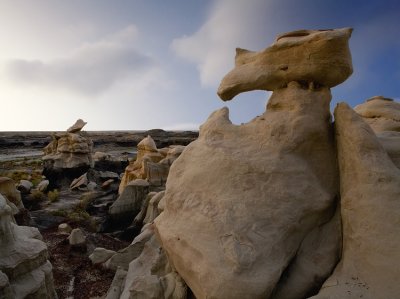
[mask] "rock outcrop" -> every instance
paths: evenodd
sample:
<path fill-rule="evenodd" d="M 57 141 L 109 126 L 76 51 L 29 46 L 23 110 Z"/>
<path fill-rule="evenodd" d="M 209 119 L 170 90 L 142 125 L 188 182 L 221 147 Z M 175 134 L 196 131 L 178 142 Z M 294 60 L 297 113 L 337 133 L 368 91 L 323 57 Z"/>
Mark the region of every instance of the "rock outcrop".
<path fill-rule="evenodd" d="M 125 170 L 119 189 L 119 194 L 121 194 L 128 183 L 136 179 L 144 179 L 154 186 L 164 186 L 168 176 L 170 166 L 180 155 L 185 147 L 183 146 L 171 146 L 168 148 L 157 149 L 155 142 L 150 135 L 137 144 L 137 158 L 129 164 Z"/>
<path fill-rule="evenodd" d="M 350 298 L 377 299 L 400 298 L 400 288 L 397 280 L 400 275 L 400 126 L 400 104 L 381 96 L 373 98 L 353 110 L 342 102 L 335 110 L 335 126 L 331 120 L 329 106 L 331 97 L 330 88 L 344 81 L 352 73 L 351 56 L 347 45 L 352 29 L 312 31 L 303 30 L 281 35 L 273 45 L 258 54 L 238 49 L 235 68 L 222 81 L 218 95 L 226 101 L 241 92 L 257 89 L 274 90 L 264 114 L 241 126 L 230 123 L 228 108 L 215 111 L 201 127 L 198 139 L 188 145 L 170 169 L 165 191 L 148 195 L 142 202 L 142 208 L 135 220 L 146 225 L 128 248 L 112 256 L 105 264 L 117 271 L 112 287 L 114 298 L 192 298 L 186 291 L 186 283 L 197 299 L 259 299 L 337 299 Z"/>
<path fill-rule="evenodd" d="M 45 156 L 43 158 L 44 167 L 43 174 L 49 179 L 51 188 L 58 187 L 62 185 L 68 186 L 74 178 L 78 177 L 87 171 L 93 165 L 92 154 L 93 143 L 90 138 L 86 137 L 85 134 L 76 128 L 74 129 L 71 127 L 67 133 L 57 133 L 53 135 L 53 139 L 44 149 Z"/>
<path fill-rule="evenodd" d="M 312 82 L 316 86 L 334 87 L 347 79 L 352 73 L 352 62 L 348 42 L 352 31 L 351 27 L 333 30 L 300 30 L 281 34 L 271 46 L 260 52 L 254 52 L 243 49 L 236 49 L 235 68 L 224 77 L 218 89 L 218 95 L 224 100 L 229 100 L 239 93 L 254 90 L 276 90 L 285 87 L 290 81 L 305 82 Z"/>
<path fill-rule="evenodd" d="M 263 115 L 244 125 L 236 126 L 230 122 L 227 108 L 214 112 L 201 128 L 198 140 L 190 144 L 171 168 L 164 199 L 166 209 L 155 221 L 158 234 L 171 262 L 198 298 L 269 298 L 285 272 L 295 260 L 304 239 L 317 227 L 329 222 L 334 212 L 337 184 L 336 158 L 330 122 L 329 102 L 331 98 L 329 89 L 325 87 L 317 89 L 305 88 L 296 82 L 290 82 L 286 88 L 275 90 L 269 101 L 267 110 Z M 328 266 L 321 273 L 329 274 L 336 262 L 334 258 Z M 336 235 L 335 241 L 340 239 L 340 231 L 334 225 L 330 234 Z M 333 253 L 337 257 L 340 244 L 335 242 Z M 322 244 L 317 242 L 310 250 L 317 252 Z M 306 289 L 316 287 L 305 284 Z"/>
<path fill-rule="evenodd" d="M 346 103 L 340 103 L 335 110 L 336 133 L 338 148 L 338 156 L 340 171 L 341 201 L 341 211 L 343 227 L 343 250 L 342 259 L 332 275 L 325 283 L 320 293 L 313 298 L 318 299 L 361 298 L 370 299 L 399 298 L 400 294 L 400 287 L 397 280 L 400 275 L 400 226 L 398 225 L 400 217 L 400 171 L 391 161 L 372 130 Z"/>
<path fill-rule="evenodd" d="M 109 211 L 110 216 L 121 221 L 123 220 L 120 218 L 132 218 L 128 221 L 132 221 L 135 216 L 141 211 L 142 204 L 146 197 L 149 191 L 149 183 L 145 180 L 141 179 L 137 179 L 130 182 L 125 188 L 122 193 L 112 205 L 110 206 Z"/>
<path fill-rule="evenodd" d="M 125 260 L 123 267 L 129 262 L 129 268 L 127 272 L 119 268 L 113 281 L 119 281 L 119 287 L 112 286 L 113 293 L 109 292 L 107 298 L 119 298 L 124 299 L 135 298 L 158 299 L 183 299 L 187 298 L 187 286 L 180 276 L 172 269 L 167 257 L 159 242 L 154 234 L 154 229 L 152 225 L 144 226 L 143 231 L 127 249 L 132 248 L 130 260 Z M 132 255 L 134 246 L 141 246 L 135 248 L 136 256 Z M 128 254 L 123 257 L 127 258 Z"/>
<path fill-rule="evenodd" d="M 48 254 L 46 245 L 41 239 L 40 233 L 36 228 L 28 227 L 18 226 L 13 222 L 11 209 L 8 205 L 4 197 L 0 193 L 0 239 L 1 243 L 0 250 L 0 297 L 5 299 L 40 298 L 46 298 L 50 299 L 57 298 L 53 284 L 52 271 L 52 267 L 48 259 Z"/>

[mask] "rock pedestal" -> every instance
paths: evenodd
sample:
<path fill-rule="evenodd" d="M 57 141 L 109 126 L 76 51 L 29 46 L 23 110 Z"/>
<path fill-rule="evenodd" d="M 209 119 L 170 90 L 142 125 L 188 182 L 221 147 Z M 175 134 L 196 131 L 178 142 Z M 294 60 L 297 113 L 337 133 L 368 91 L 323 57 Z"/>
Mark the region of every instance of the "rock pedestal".
<path fill-rule="evenodd" d="M 64 133 L 58 133 L 53 135 L 53 139 L 44 149 L 45 156 L 42 158 L 44 166 L 43 174 L 50 180 L 50 189 L 62 186 L 69 186 L 72 180 L 84 174 L 93 164 L 92 157 L 92 153 L 93 143 L 90 138 L 86 137 L 84 133 L 76 128 Z"/>

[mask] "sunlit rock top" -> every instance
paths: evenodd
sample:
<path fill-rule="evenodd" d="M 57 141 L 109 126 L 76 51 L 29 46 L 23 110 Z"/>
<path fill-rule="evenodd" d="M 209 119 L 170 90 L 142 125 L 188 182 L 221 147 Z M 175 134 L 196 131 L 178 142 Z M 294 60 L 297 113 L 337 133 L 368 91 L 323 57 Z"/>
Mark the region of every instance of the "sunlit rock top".
<path fill-rule="evenodd" d="M 296 81 L 330 88 L 344 82 L 352 73 L 352 62 L 348 42 L 352 32 L 352 28 L 344 28 L 340 29 L 318 30 L 298 30 L 278 35 L 276 41 L 269 47 L 259 52 L 236 48 L 235 67 L 223 79 L 218 90 L 218 94 L 222 100 L 226 101 L 243 92 L 255 90 L 274 90 L 285 87 L 290 81 Z"/>

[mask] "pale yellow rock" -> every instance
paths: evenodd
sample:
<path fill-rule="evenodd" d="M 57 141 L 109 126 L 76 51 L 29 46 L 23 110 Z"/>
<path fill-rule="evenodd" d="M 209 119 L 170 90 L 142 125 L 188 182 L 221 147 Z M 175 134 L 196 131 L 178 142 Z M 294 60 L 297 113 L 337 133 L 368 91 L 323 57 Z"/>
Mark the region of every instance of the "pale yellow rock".
<path fill-rule="evenodd" d="M 164 157 L 164 155 L 158 152 L 156 145 L 154 141 L 150 136 L 146 136 L 137 146 L 137 155 L 136 160 L 130 163 L 126 168 L 119 187 L 119 194 L 121 194 L 127 185 L 132 181 L 139 179 L 147 179 L 147 163 L 151 162 L 156 163 L 160 162 Z"/>
<path fill-rule="evenodd" d="M 188 146 L 171 167 L 164 197 L 161 201 L 164 210 L 155 220 L 157 233 L 173 267 L 179 273 L 198 299 L 269 298 L 287 268 L 291 264 L 303 241 L 314 229 L 331 218 L 338 186 L 335 153 L 329 107 L 331 96 L 328 88 L 308 89 L 292 81 L 286 88 L 276 90 L 270 98 L 266 113 L 248 123 L 240 126 L 233 125 L 229 119 L 227 107 L 214 112 L 200 129 L 199 138 Z M 332 270 L 334 264 L 326 267 Z"/>
<path fill-rule="evenodd" d="M 318 86 L 333 87 L 345 81 L 352 73 L 352 62 L 348 42 L 352 31 L 351 27 L 331 30 L 300 30 L 279 35 L 274 43 L 269 47 L 259 52 L 254 52 L 242 49 L 236 49 L 235 68 L 224 77 L 218 89 L 218 95 L 224 100 L 230 100 L 239 93 L 254 90 L 275 90 L 283 87 L 292 81 L 299 81 Z"/>
<path fill-rule="evenodd" d="M 393 99 L 382 97 L 384 96 L 376 96 L 367 100 L 364 103 L 357 106 L 354 109 L 357 113 L 363 117 L 364 121 L 366 121 L 376 133 L 387 131 L 396 131 L 400 132 L 400 103 L 393 101 Z"/>
<path fill-rule="evenodd" d="M 400 171 L 391 161 L 372 130 L 346 103 L 340 103 L 335 110 L 336 133 L 340 173 L 341 209 L 343 228 L 343 252 L 341 261 L 330 278 L 326 282 L 318 295 L 312 299 L 344 299 L 348 298 L 379 299 L 400 298 L 400 286 L 399 282 L 400 270 Z"/>

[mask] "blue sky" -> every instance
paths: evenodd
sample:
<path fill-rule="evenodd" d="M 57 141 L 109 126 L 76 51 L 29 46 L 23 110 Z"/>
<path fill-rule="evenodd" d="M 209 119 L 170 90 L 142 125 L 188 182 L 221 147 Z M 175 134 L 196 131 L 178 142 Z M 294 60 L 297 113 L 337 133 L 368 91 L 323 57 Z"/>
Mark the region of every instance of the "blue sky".
<path fill-rule="evenodd" d="M 400 4 L 390 0 L 355 1 L 331 0 L 209 0 L 202 1 L 154 0 L 107 1 L 103 0 L 38 0 L 34 1 L 0 0 L 0 99 L 1 105 L 0 130 L 65 130 L 79 117 L 88 122 L 86 130 L 133 130 L 157 128 L 172 129 L 196 129 L 215 110 L 225 106 L 229 107 L 232 121 L 237 124 L 249 121 L 263 112 L 269 93 L 259 91 L 243 94 L 226 103 L 218 99 L 216 92 L 220 80 L 233 66 L 236 47 L 259 50 L 271 45 L 277 34 L 298 29 L 319 29 L 349 27 L 355 28 L 350 43 L 353 59 L 354 73 L 345 83 L 332 89 L 333 98 L 332 107 L 339 101 L 345 101 L 354 106 L 375 94 L 400 99 Z"/>

